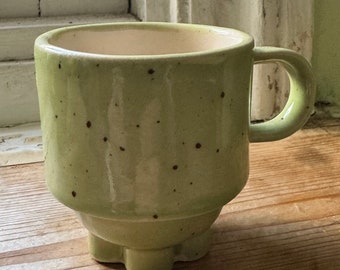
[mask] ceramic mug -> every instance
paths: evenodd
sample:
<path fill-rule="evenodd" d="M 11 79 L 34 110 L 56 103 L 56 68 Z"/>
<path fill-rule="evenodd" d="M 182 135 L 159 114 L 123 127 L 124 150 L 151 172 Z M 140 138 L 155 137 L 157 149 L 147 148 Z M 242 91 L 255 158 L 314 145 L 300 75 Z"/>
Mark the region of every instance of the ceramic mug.
<path fill-rule="evenodd" d="M 104 262 L 123 262 L 128 269 L 170 269 L 175 260 L 193 260 L 202 256 L 209 250 L 209 228 L 217 217 L 222 207 L 238 194 L 246 184 L 249 168 L 248 142 L 270 141 L 287 137 L 303 126 L 312 111 L 315 91 L 310 65 L 302 56 L 290 50 L 271 47 L 254 47 L 253 37 L 236 30 L 210 26 L 164 23 L 116 23 L 70 27 L 54 30 L 41 35 L 35 42 L 35 62 L 44 146 L 46 179 L 49 189 L 60 202 L 75 210 L 90 234 L 89 241 L 90 252 L 96 260 Z M 272 120 L 258 124 L 250 124 L 250 100 L 253 63 L 280 62 L 289 74 L 291 88 L 288 101 L 280 114 Z"/>

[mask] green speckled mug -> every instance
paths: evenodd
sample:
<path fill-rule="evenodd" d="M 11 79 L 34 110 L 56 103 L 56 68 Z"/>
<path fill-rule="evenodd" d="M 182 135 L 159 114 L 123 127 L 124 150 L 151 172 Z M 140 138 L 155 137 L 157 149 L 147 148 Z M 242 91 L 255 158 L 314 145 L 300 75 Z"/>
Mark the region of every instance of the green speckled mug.
<path fill-rule="evenodd" d="M 255 47 L 252 37 L 236 30 L 210 26 L 163 23 L 116 23 L 70 27 L 50 31 L 40 36 L 35 42 L 35 61 L 45 156 L 45 169 L 48 188 L 59 201 L 76 211 L 85 227 L 89 230 L 89 249 L 95 260 L 106 262 L 123 262 L 128 269 L 171 269 L 175 260 L 193 260 L 201 257 L 209 250 L 209 229 L 223 207 L 243 189 L 248 177 L 249 164 L 248 143 L 281 139 L 290 135 L 303 126 L 312 111 L 315 91 L 311 69 L 307 61 L 297 53 L 285 49 L 269 47 Z M 252 69 L 254 64 L 268 62 L 280 62 L 289 74 L 291 90 L 288 102 L 280 114 L 268 122 L 250 125 L 249 117 Z"/>

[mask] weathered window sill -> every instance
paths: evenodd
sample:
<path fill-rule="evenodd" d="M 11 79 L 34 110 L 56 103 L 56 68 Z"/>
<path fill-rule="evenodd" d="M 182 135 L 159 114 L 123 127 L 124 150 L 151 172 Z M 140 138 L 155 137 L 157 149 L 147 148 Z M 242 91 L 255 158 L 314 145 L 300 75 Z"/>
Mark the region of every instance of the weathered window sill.
<path fill-rule="evenodd" d="M 36 162 L 43 161 L 42 141 L 40 123 L 32 123 L 28 124 L 5 128 L 0 128 L 0 167 L 4 166 Z"/>

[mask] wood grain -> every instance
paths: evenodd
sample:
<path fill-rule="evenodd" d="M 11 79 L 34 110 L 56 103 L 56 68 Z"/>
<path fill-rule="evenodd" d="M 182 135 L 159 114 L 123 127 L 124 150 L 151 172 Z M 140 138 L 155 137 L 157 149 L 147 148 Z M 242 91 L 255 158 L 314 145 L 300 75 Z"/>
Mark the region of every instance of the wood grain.
<path fill-rule="evenodd" d="M 287 139 L 278 142 L 255 144 L 251 144 L 251 170 L 248 184 L 237 198 L 224 207 L 222 213 L 213 226 L 213 242 L 209 254 L 196 262 L 175 263 L 174 269 L 242 269 L 318 269 L 327 270 L 340 269 L 340 127 L 332 125 L 324 128 L 310 129 L 304 130 Z M 0 168 L 0 269 L 125 269 L 122 264 L 98 264 L 87 254 L 86 232 L 70 210 L 58 203 L 47 191 L 44 183 L 42 162 L 25 165 L 4 167 Z"/>

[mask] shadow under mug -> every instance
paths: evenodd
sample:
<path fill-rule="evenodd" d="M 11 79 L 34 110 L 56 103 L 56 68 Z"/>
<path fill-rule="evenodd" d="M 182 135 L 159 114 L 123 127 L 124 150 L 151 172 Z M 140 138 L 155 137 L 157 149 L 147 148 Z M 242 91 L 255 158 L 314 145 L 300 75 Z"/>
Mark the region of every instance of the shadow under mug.
<path fill-rule="evenodd" d="M 253 37 L 236 30 L 210 26 L 166 23 L 113 23 L 62 28 L 45 33 L 36 40 L 35 47 L 36 72 L 45 157 L 45 169 L 48 188 L 59 201 L 77 212 L 84 225 L 90 232 L 90 251 L 96 260 L 107 262 L 123 262 L 128 269 L 171 269 L 174 260 L 193 260 L 203 256 L 208 250 L 210 226 L 217 217 L 222 207 L 239 193 L 247 181 L 249 169 L 249 143 L 276 140 L 289 136 L 303 126 L 313 109 L 315 90 L 310 64 L 300 55 L 288 49 L 269 47 L 254 47 Z M 249 124 L 252 70 L 255 63 L 275 62 L 282 64 L 290 78 L 290 94 L 287 103 L 280 114 L 273 119 L 259 124 Z"/>

